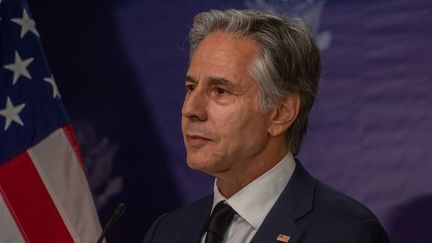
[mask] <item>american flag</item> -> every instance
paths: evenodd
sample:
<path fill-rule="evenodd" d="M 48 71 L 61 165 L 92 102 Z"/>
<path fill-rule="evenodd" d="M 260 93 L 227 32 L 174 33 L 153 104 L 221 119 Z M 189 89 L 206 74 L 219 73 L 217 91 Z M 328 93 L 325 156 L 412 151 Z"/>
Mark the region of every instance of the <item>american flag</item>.
<path fill-rule="evenodd" d="M 24 0 L 0 0 L 0 196 L 0 242 L 45 242 L 96 242 L 101 228 L 84 172 L 84 168 L 73 132 L 61 101 L 61 97 L 43 52 L 39 34 L 27 4 Z"/>
<path fill-rule="evenodd" d="M 281 234 L 280 233 L 276 239 L 276 241 L 288 243 L 291 238 L 292 237 L 285 235 Z"/>

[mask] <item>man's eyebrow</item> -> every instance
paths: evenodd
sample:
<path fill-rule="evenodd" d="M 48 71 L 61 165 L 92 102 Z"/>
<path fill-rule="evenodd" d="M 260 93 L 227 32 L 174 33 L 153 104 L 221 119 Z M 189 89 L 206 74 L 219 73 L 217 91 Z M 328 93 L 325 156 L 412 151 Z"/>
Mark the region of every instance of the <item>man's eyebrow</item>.
<path fill-rule="evenodd" d="M 232 85 L 232 81 L 228 80 L 224 78 L 218 77 L 209 77 L 208 80 L 210 83 L 215 84 L 223 84 L 228 86 Z M 186 82 L 198 83 L 198 81 L 193 77 L 189 75 L 186 75 Z"/>
<path fill-rule="evenodd" d="M 192 76 L 186 75 L 186 80 L 184 81 L 189 82 L 197 83 L 197 82 Z"/>
<path fill-rule="evenodd" d="M 209 80 L 212 83 L 217 84 L 221 84 L 225 85 L 230 86 L 232 85 L 232 81 L 228 80 L 224 78 L 216 77 L 210 77 Z"/>

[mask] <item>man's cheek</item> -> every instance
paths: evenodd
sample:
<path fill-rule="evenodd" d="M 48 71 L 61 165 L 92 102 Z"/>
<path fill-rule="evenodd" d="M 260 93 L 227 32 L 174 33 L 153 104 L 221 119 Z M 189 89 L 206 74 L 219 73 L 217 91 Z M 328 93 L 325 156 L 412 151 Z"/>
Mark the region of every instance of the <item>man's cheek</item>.
<path fill-rule="evenodd" d="M 239 112 L 231 112 L 229 113 L 227 112 L 220 115 L 219 120 L 220 125 L 219 127 L 224 130 L 234 132 L 241 128 L 243 124 L 243 120 L 241 115 L 239 115 Z"/>

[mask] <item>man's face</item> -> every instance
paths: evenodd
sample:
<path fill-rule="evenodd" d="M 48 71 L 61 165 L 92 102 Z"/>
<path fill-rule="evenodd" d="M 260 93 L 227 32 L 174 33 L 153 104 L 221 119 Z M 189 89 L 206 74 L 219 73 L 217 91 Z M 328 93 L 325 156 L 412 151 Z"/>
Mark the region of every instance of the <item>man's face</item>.
<path fill-rule="evenodd" d="M 267 146 L 269 138 L 268 129 L 270 122 L 270 113 L 263 113 L 259 111 L 259 90 L 256 82 L 249 74 L 248 69 L 252 61 L 256 58 L 259 51 L 258 45 L 248 37 L 236 37 L 231 34 L 220 32 L 214 32 L 207 36 L 196 49 L 191 61 L 186 80 L 186 94 L 182 110 L 182 127 L 184 140 L 187 152 L 187 162 L 190 167 L 215 176 L 228 171 L 244 171 L 250 163 L 253 163 Z"/>

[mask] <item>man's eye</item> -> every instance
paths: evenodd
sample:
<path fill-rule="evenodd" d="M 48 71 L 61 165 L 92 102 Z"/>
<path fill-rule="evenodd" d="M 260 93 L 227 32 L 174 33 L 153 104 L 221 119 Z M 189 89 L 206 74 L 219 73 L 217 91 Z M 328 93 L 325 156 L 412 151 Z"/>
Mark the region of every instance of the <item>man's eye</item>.
<path fill-rule="evenodd" d="M 227 90 L 224 90 L 226 89 L 220 87 L 216 87 L 214 90 L 214 93 L 215 91 L 216 95 L 221 96 L 227 94 Z"/>
<path fill-rule="evenodd" d="M 186 92 L 190 92 L 194 90 L 195 89 L 195 85 L 191 84 L 186 84 L 185 86 L 185 90 Z"/>

